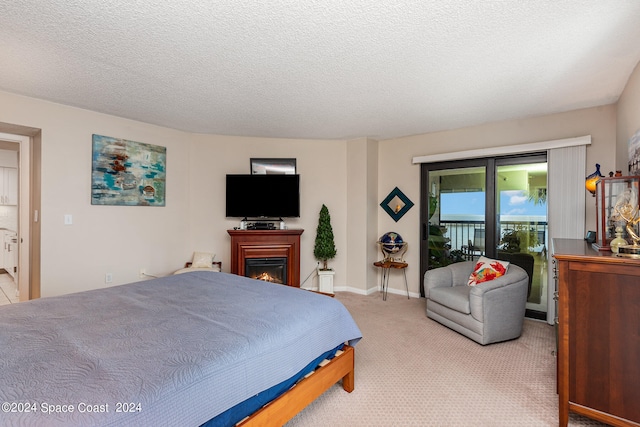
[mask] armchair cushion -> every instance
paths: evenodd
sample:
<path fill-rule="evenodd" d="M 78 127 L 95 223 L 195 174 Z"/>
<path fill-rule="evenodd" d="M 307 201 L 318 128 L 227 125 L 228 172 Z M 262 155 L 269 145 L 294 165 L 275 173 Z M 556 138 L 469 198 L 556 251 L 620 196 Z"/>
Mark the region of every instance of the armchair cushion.
<path fill-rule="evenodd" d="M 452 286 L 454 287 L 438 288 L 432 289 L 430 293 L 430 299 L 444 306 L 462 313 L 467 314 L 471 314 L 469 294 L 471 288 L 468 286 Z"/>
<path fill-rule="evenodd" d="M 474 263 L 470 261 L 451 264 L 445 268 L 438 268 L 427 271 L 430 274 L 425 274 L 424 281 L 425 297 L 428 299 L 432 290 L 440 287 L 465 286 L 468 280 L 470 274 L 473 269 Z"/>

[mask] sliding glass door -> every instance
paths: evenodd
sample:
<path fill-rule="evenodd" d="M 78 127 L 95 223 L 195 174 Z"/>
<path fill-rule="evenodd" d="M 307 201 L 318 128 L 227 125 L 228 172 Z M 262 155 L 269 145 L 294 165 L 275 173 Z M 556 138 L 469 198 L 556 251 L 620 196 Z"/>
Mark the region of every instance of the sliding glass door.
<path fill-rule="evenodd" d="M 486 166 L 470 166 L 429 171 L 429 218 L 427 229 L 428 264 L 430 268 L 436 268 L 450 263 L 452 257 L 470 259 L 474 256 L 485 254 L 486 226 L 485 216 L 486 208 Z"/>
<path fill-rule="evenodd" d="M 422 178 L 421 216 L 422 221 L 421 256 L 421 275 L 427 270 L 462 261 L 475 260 L 482 256 L 507 260 L 525 269 L 530 277 L 528 308 L 531 317 L 542 317 L 546 311 L 547 259 L 547 220 L 546 207 L 547 173 L 546 154 L 502 158 L 488 158 L 427 164 L 422 165 Z"/>
<path fill-rule="evenodd" d="M 547 312 L 547 266 L 548 250 L 547 191 L 547 168 L 546 155 L 518 158 L 496 159 L 496 228 L 499 239 L 496 249 L 496 258 L 507 260 L 525 269 L 530 277 L 527 307 L 531 316 L 545 318 L 541 314 Z"/>
<path fill-rule="evenodd" d="M 475 259 L 492 251 L 487 249 L 493 242 L 493 221 L 485 221 L 492 211 L 486 207 L 493 205 L 493 175 L 486 172 L 493 167 L 493 161 L 489 159 L 471 160 L 423 164 L 421 175 L 421 217 L 422 225 L 421 248 L 421 277 L 427 270 L 444 266 L 456 262 Z M 424 295 L 423 284 L 421 280 L 421 294 Z"/>

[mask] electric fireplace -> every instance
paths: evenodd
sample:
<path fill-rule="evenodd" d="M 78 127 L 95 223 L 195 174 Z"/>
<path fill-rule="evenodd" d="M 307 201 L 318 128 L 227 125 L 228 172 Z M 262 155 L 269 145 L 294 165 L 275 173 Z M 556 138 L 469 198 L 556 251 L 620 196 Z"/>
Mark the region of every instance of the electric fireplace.
<path fill-rule="evenodd" d="M 287 257 L 273 257 L 271 258 L 247 258 L 245 261 L 245 276 L 250 278 L 281 284 L 287 284 Z"/>
<path fill-rule="evenodd" d="M 265 230 L 253 230 L 236 229 L 227 231 L 231 238 L 231 264 L 230 273 L 239 275 L 257 278 L 296 287 L 300 287 L 300 236 L 304 231 L 299 229 Z"/>

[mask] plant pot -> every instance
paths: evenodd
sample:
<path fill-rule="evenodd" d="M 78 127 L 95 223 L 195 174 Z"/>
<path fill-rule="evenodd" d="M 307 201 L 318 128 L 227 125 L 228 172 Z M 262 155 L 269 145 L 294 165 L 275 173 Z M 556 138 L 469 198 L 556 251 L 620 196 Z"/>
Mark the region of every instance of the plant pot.
<path fill-rule="evenodd" d="M 334 293 L 333 288 L 333 278 L 336 271 L 330 270 L 324 270 L 318 269 L 319 285 L 319 291 L 322 292 L 332 294 Z"/>

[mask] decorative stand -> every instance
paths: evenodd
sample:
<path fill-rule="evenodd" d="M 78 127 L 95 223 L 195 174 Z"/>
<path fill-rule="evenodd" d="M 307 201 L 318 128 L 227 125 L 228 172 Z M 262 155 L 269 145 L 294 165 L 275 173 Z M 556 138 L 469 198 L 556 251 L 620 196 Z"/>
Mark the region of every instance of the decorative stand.
<path fill-rule="evenodd" d="M 409 246 L 406 242 L 389 244 L 378 241 L 382 253 L 384 257 L 383 260 L 374 262 L 374 266 L 377 267 L 382 268 L 381 285 L 384 300 L 386 301 L 387 295 L 390 272 L 392 268 L 402 270 L 408 299 L 410 299 L 406 274 L 406 267 L 408 267 L 408 263 L 404 262 L 403 256 Z"/>
<path fill-rule="evenodd" d="M 318 269 L 317 271 L 319 279 L 319 292 L 331 294 L 334 294 L 333 285 L 333 279 L 336 271 L 330 270 L 324 270 Z"/>
<path fill-rule="evenodd" d="M 393 268 L 402 270 L 404 274 L 404 278 L 407 294 L 407 298 L 410 299 L 406 274 L 406 266 L 407 268 L 409 263 L 387 260 L 380 261 L 374 262 L 374 266 L 382 268 L 381 284 L 383 295 L 383 300 L 386 301 L 388 288 L 390 270 Z"/>

